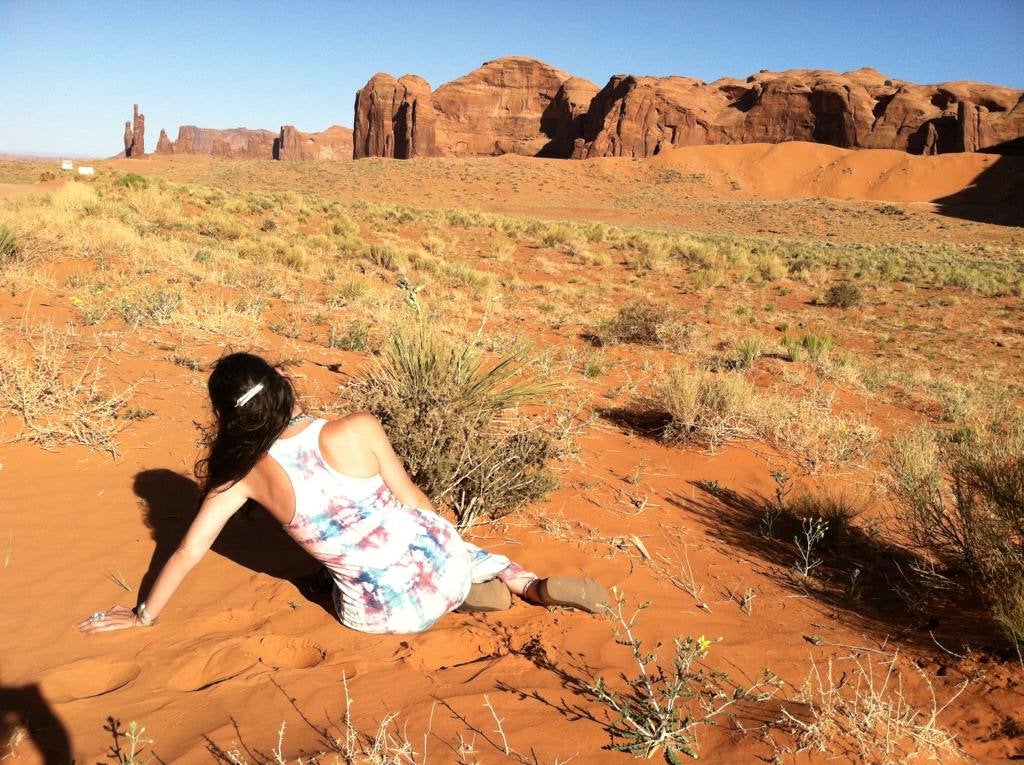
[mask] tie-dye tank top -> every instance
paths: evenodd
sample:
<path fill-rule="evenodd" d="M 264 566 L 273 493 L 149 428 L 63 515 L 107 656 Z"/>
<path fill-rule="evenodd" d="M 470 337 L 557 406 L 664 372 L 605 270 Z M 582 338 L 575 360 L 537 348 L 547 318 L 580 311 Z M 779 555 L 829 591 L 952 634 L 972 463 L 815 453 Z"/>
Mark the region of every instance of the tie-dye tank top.
<path fill-rule="evenodd" d="M 333 469 L 323 457 L 318 443 L 325 420 L 315 420 L 296 436 L 276 441 L 268 452 L 288 475 L 295 495 L 295 515 L 283 529 L 330 571 L 335 581 L 334 604 L 340 621 L 350 628 L 369 633 L 409 633 L 423 631 L 465 600 L 472 582 L 492 577 L 510 564 L 506 557 L 487 553 L 463 541 L 449 521 L 432 512 L 410 507 L 398 502 L 380 475 L 367 478 L 350 477 Z"/>

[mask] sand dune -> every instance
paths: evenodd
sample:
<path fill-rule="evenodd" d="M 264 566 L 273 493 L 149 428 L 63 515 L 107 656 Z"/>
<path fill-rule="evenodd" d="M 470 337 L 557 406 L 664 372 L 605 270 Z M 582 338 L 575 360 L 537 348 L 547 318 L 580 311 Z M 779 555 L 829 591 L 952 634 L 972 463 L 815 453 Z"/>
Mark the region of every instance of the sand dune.
<path fill-rule="evenodd" d="M 686 173 L 705 174 L 713 190 L 723 193 L 736 183 L 751 196 L 768 199 L 825 197 L 902 202 L 933 202 L 971 187 L 998 165 L 1010 167 L 1006 180 L 990 192 L 996 198 L 1002 193 L 1021 193 L 1024 174 L 1024 158 L 972 153 L 947 154 L 924 157 L 893 150 L 851 150 L 805 142 L 789 142 L 778 144 L 717 145 L 671 149 L 649 160 L 652 167 L 669 168 Z"/>

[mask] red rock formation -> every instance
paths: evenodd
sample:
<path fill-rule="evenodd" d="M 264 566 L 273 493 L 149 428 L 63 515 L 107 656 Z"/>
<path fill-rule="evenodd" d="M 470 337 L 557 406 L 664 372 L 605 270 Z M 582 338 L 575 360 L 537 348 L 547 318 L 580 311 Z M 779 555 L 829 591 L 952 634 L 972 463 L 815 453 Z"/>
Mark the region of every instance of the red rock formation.
<path fill-rule="evenodd" d="M 139 112 L 138 103 L 133 106 L 133 120 L 130 122 L 126 121 L 124 135 L 125 157 L 143 157 L 145 153 L 144 130 L 144 124 L 145 120 L 144 115 Z"/>
<path fill-rule="evenodd" d="M 575 139 L 582 136 L 585 118 L 592 100 L 599 90 L 595 84 L 583 78 L 571 77 L 561 85 L 550 105 L 541 118 L 540 126 L 541 132 L 550 137 L 550 142 L 541 149 L 538 156 L 553 157 L 569 157 L 573 155 Z"/>
<path fill-rule="evenodd" d="M 274 151 L 274 158 L 287 161 L 295 161 L 333 159 L 351 159 L 353 151 L 353 131 L 346 127 L 335 125 L 320 133 L 304 133 L 290 125 L 282 126 Z"/>
<path fill-rule="evenodd" d="M 169 145 L 173 154 L 205 154 L 233 158 L 271 159 L 277 134 L 268 130 L 252 130 L 244 128 L 226 129 L 213 129 L 184 125 L 179 127 L 177 139 Z"/>
<path fill-rule="evenodd" d="M 434 115 L 432 148 L 441 156 L 482 156 L 510 153 L 556 157 L 651 156 L 666 147 L 726 143 L 809 141 L 849 148 L 892 148 L 920 154 L 959 151 L 1024 151 L 1024 91 L 975 83 L 924 85 L 892 81 L 874 69 L 866 68 L 841 74 L 823 70 L 762 71 L 743 80 L 725 78 L 709 84 L 689 77 L 639 77 L 617 74 L 602 89 L 534 59 L 510 57 L 489 62 L 470 74 L 440 87 L 431 95 L 424 81 L 413 97 L 406 85 L 411 76 L 396 80 L 388 74 L 376 74 L 356 96 L 355 156 L 405 157 L 435 153 L 406 147 L 418 145 L 412 138 Z"/>
<path fill-rule="evenodd" d="M 520 57 L 505 57 L 488 62 L 468 75 L 441 86 L 433 93 L 438 150 L 441 155 L 464 156 L 497 155 L 511 153 L 533 156 L 539 154 L 550 142 L 557 131 L 553 103 L 564 82 L 571 80 L 570 75 L 536 59 Z M 578 82 L 573 88 L 577 94 L 583 89 Z"/>
<path fill-rule="evenodd" d="M 1009 143 L 1024 135 L 1024 110 L 1021 91 L 974 83 L 949 83 L 927 86 L 893 82 L 871 68 L 842 74 L 826 71 L 793 70 L 781 73 L 762 72 L 742 82 L 726 78 L 707 85 L 688 78 L 613 77 L 594 99 L 572 155 L 579 158 L 602 156 L 650 156 L 665 147 L 718 143 L 780 142 L 791 140 L 813 141 L 848 148 L 892 148 L 917 153 L 985 150 Z"/>
<path fill-rule="evenodd" d="M 569 156 L 591 98 L 599 88 L 585 79 L 575 78 L 534 58 L 508 57 L 490 61 L 471 73 L 431 92 L 426 80 L 410 75 L 397 79 L 386 73 L 376 73 L 356 95 L 354 127 L 354 157 L 474 156 L 510 153 L 549 156 Z"/>
<path fill-rule="evenodd" d="M 156 154 L 170 154 L 174 153 L 174 146 L 167 135 L 166 130 L 161 129 L 157 144 L 155 151 Z"/>
<path fill-rule="evenodd" d="M 414 75 L 407 75 L 397 79 L 385 73 L 378 73 L 371 78 L 363 88 L 356 93 L 352 156 L 356 159 L 375 156 L 405 159 L 420 156 L 432 156 L 436 154 L 434 115 L 429 84 L 422 78 Z"/>
<path fill-rule="evenodd" d="M 139 112 L 138 104 L 134 104 L 133 125 L 133 135 L 132 156 L 141 157 L 145 155 L 145 142 L 144 138 L 145 122 L 145 116 Z"/>

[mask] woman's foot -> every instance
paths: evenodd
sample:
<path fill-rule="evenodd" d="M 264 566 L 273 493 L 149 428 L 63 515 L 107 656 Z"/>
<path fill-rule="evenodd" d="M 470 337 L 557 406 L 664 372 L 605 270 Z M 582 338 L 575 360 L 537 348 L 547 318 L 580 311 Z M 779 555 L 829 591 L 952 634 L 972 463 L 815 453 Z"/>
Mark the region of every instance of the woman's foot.
<path fill-rule="evenodd" d="M 555 576 L 535 580 L 524 590 L 524 598 L 539 605 L 567 607 L 592 613 L 599 613 L 606 609 L 610 601 L 607 593 L 603 586 L 592 578 Z"/>
<path fill-rule="evenodd" d="M 512 603 L 509 588 L 501 581 L 497 579 L 492 579 L 485 582 L 472 584 L 470 591 L 466 599 L 455 611 L 461 613 L 486 612 L 505 610 L 510 608 Z"/>

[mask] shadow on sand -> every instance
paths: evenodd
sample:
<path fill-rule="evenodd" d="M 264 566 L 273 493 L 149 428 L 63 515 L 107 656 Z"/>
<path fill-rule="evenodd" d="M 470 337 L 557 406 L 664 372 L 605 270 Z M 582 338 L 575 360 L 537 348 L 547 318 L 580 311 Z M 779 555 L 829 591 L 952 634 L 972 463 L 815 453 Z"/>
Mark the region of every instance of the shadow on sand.
<path fill-rule="evenodd" d="M 17 758 L 18 747 L 22 736 L 30 739 L 46 765 L 66 765 L 73 761 L 69 736 L 63 724 L 50 707 L 35 683 L 21 686 L 0 686 L 0 746 L 10 747 L 10 752 L 0 751 L 0 759 L 6 759 L 11 753 Z"/>
<path fill-rule="evenodd" d="M 315 596 L 308 591 L 320 566 L 287 535 L 268 513 L 253 503 L 249 503 L 226 524 L 211 549 L 215 552 L 256 573 L 262 573 L 291 582 L 309 600 L 318 604 L 333 616 L 333 608 L 329 602 L 329 595 Z M 180 544 L 198 510 L 201 491 L 194 480 L 168 469 L 156 469 L 139 472 L 134 478 L 134 491 L 144 504 L 144 520 L 156 544 L 148 569 L 139 588 L 139 601 L 147 597 L 158 574 Z"/>
<path fill-rule="evenodd" d="M 1024 226 L 1024 156 L 993 155 L 994 159 L 990 166 L 976 178 L 972 184 L 953 194 L 933 200 L 939 214 L 962 219 L 1007 226 Z M 1020 139 L 1023 143 L 1020 151 L 1024 151 L 1024 139 Z"/>
<path fill-rule="evenodd" d="M 941 591 L 927 585 L 925 563 L 913 552 L 857 524 L 834 524 L 834 533 L 827 535 L 816 550 L 822 562 L 810 577 L 793 572 L 798 553 L 795 540 L 803 532 L 799 518 L 779 516 L 766 534 L 765 511 L 772 501 L 762 496 L 740 494 L 730 489 L 695 480 L 693 497 L 670 492 L 668 503 L 701 519 L 730 547 L 742 551 L 776 567 L 777 580 L 802 595 L 818 600 L 834 611 L 834 618 L 864 631 L 882 643 L 893 639 L 927 652 L 962 650 L 964 646 L 985 647 L 1000 653 L 1004 647 L 998 643 L 999 630 L 970 594 L 953 586 Z"/>

